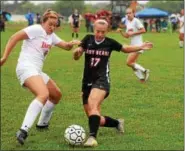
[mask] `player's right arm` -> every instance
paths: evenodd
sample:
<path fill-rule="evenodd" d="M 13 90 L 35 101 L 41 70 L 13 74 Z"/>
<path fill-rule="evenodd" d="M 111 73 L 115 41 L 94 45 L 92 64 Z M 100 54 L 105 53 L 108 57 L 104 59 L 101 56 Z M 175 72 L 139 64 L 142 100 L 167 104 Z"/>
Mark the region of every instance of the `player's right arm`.
<path fill-rule="evenodd" d="M 6 61 L 11 52 L 16 45 L 17 43 L 18 42 L 22 40 L 28 39 L 29 38 L 27 34 L 22 30 L 19 31 L 15 33 L 15 34 L 11 36 L 7 44 L 6 45 L 5 50 L 0 61 L 0 66 L 2 66 Z"/>
<path fill-rule="evenodd" d="M 123 37 L 127 38 L 131 37 L 126 33 L 125 33 L 120 29 L 118 29 L 118 33 L 119 31 L 120 33 Z"/>
<path fill-rule="evenodd" d="M 76 48 L 73 52 L 73 59 L 75 60 L 79 60 L 81 56 L 82 56 L 85 49 L 87 49 L 87 44 L 90 42 L 88 42 L 91 36 L 90 35 L 86 35 L 81 41 L 81 42 L 78 48 Z"/>
<path fill-rule="evenodd" d="M 75 60 L 79 60 L 80 58 L 83 54 L 83 48 L 81 47 L 76 48 L 73 52 L 73 59 Z"/>

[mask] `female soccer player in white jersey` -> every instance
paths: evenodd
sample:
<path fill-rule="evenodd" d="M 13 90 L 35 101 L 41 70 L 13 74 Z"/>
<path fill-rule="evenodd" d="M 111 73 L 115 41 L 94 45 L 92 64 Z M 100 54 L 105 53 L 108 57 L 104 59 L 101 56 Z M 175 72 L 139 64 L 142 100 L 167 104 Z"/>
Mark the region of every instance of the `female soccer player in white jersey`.
<path fill-rule="evenodd" d="M 184 38 L 184 9 L 182 9 L 181 12 L 181 17 L 179 19 L 180 24 L 179 31 L 179 47 L 182 48 L 183 48 Z"/>
<path fill-rule="evenodd" d="M 146 32 L 145 28 L 144 27 L 140 21 L 136 18 L 134 17 L 134 13 L 132 9 L 130 8 L 129 7 L 126 11 L 127 18 L 125 23 L 126 27 L 126 33 L 124 33 L 120 30 L 119 30 L 122 36 L 124 36 L 126 38 L 131 38 L 131 45 L 138 46 L 143 45 L 142 34 Z M 136 61 L 141 53 L 143 53 L 143 50 L 142 50 L 138 52 L 135 52 L 128 54 L 127 61 L 127 65 L 132 68 L 134 72 L 141 82 L 143 82 L 147 80 L 149 76 L 149 70 L 144 68 L 144 67 L 137 63 L 136 62 Z"/>
<path fill-rule="evenodd" d="M 14 34 L 9 40 L 5 48 L 5 50 L 0 62 L 1 67 L 5 63 L 9 55 L 15 46 L 19 41 L 24 40 L 22 46 L 21 51 L 16 69 L 16 73 L 21 85 L 27 88 L 35 95 L 35 99 L 31 103 L 28 108 L 20 130 L 15 134 L 19 143 L 23 145 L 28 135 L 28 131 L 32 126 L 39 113 L 41 113 L 39 120 L 37 124 L 37 128 L 47 128 L 54 108 L 61 98 L 62 94 L 59 88 L 53 80 L 46 74 L 42 70 L 43 65 L 45 58 L 49 51 L 52 46 L 56 46 L 68 50 L 70 50 L 77 41 L 66 42 L 62 40 L 54 33 L 53 33 L 56 28 L 57 23 L 58 19 L 58 14 L 51 10 L 47 10 L 43 15 L 42 21 L 42 25 L 36 25 L 30 26 L 19 31 Z"/>

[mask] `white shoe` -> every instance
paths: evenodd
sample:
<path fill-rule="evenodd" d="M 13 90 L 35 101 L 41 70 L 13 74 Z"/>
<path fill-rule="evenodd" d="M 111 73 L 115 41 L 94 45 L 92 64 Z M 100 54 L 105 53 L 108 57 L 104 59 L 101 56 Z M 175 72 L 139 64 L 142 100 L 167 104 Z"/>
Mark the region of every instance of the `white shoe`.
<path fill-rule="evenodd" d="M 134 72 L 136 76 L 139 80 L 144 80 L 145 78 L 144 72 L 143 72 L 140 70 L 135 70 Z"/>
<path fill-rule="evenodd" d="M 149 77 L 150 70 L 148 69 L 146 69 L 144 73 L 145 76 L 144 80 L 147 81 Z"/>
<path fill-rule="evenodd" d="M 123 134 L 124 132 L 124 119 L 118 119 L 119 124 L 118 125 L 116 128 L 117 129 L 119 133 Z"/>
<path fill-rule="evenodd" d="M 96 140 L 93 136 L 90 136 L 84 144 L 85 147 L 96 147 L 98 144 Z"/>

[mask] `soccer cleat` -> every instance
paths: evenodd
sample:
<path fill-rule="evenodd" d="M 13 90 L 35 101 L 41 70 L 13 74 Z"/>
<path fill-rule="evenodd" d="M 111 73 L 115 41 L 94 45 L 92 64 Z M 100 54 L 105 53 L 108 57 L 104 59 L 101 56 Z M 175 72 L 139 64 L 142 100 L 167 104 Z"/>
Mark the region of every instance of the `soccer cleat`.
<path fill-rule="evenodd" d="M 28 135 L 28 134 L 25 130 L 21 129 L 16 133 L 16 137 L 19 143 L 22 145 L 24 144 L 24 142 L 26 139 Z"/>
<path fill-rule="evenodd" d="M 145 77 L 145 79 L 143 80 L 147 81 L 149 77 L 149 74 L 150 70 L 148 69 L 146 69 L 144 73 Z"/>
<path fill-rule="evenodd" d="M 96 147 L 98 144 L 96 140 L 93 136 L 90 136 L 84 144 L 85 147 Z"/>
<path fill-rule="evenodd" d="M 117 129 L 119 133 L 123 134 L 124 132 L 124 119 L 118 119 L 119 124 L 118 125 L 116 128 Z"/>
<path fill-rule="evenodd" d="M 144 80 L 145 78 L 145 77 L 142 71 L 140 70 L 135 70 L 134 72 L 136 76 L 139 80 Z"/>
<path fill-rule="evenodd" d="M 39 130 L 44 130 L 48 129 L 49 125 L 48 124 L 46 125 L 40 125 L 36 124 L 36 128 Z"/>

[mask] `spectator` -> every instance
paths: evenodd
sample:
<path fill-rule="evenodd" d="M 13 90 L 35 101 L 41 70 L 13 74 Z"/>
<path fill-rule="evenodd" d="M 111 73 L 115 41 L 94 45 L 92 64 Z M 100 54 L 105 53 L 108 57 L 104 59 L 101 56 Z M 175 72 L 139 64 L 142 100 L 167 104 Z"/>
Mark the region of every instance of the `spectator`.
<path fill-rule="evenodd" d="M 143 22 L 144 27 L 147 33 L 148 26 L 148 23 L 146 19 L 144 19 Z"/>
<path fill-rule="evenodd" d="M 170 17 L 170 21 L 172 25 L 172 32 L 175 32 L 177 30 L 177 26 L 178 20 L 176 15 L 174 14 L 173 13 Z"/>
<path fill-rule="evenodd" d="M 28 17 L 26 17 L 28 21 L 28 26 L 30 26 L 34 24 L 34 16 L 30 11 L 26 16 Z"/>
<path fill-rule="evenodd" d="M 0 32 L 3 32 L 1 31 L 5 32 L 5 20 L 3 16 L 4 15 L 0 15 Z"/>
<path fill-rule="evenodd" d="M 86 31 L 89 32 L 91 31 L 91 15 L 90 17 L 91 14 L 90 13 L 86 13 L 84 16 L 85 20 Z"/>
<path fill-rule="evenodd" d="M 39 24 L 41 23 L 41 16 L 38 12 L 36 15 L 36 23 Z"/>
<path fill-rule="evenodd" d="M 161 22 L 160 18 L 157 18 L 155 21 L 156 27 L 156 31 L 159 32 L 160 32 L 161 28 Z"/>
<path fill-rule="evenodd" d="M 168 24 L 166 20 L 167 19 L 162 19 L 161 22 L 161 27 L 163 32 L 166 32 L 168 28 L 167 29 Z"/>

